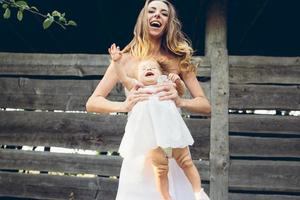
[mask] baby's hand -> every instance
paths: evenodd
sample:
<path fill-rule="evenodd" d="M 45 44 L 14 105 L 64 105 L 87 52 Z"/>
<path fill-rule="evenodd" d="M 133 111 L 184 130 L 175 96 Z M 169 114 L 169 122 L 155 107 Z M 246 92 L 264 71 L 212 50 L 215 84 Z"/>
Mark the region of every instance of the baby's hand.
<path fill-rule="evenodd" d="M 116 45 L 114 42 L 109 49 L 108 50 L 108 51 L 110 55 L 112 60 L 115 62 L 121 59 L 122 55 L 122 51 L 121 53 L 119 46 L 116 46 Z"/>
<path fill-rule="evenodd" d="M 169 73 L 168 78 L 169 79 L 173 82 L 175 83 L 177 80 L 181 80 L 178 74 L 173 73 Z"/>

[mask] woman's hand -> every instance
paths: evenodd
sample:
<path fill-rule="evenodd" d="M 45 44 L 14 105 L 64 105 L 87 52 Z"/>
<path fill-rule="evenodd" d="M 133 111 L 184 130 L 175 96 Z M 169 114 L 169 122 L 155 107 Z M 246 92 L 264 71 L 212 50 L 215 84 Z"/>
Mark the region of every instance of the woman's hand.
<path fill-rule="evenodd" d="M 178 94 L 178 93 L 176 89 L 176 84 L 172 82 L 165 82 L 167 83 L 163 83 L 159 85 L 154 86 L 156 87 L 156 93 L 159 93 L 159 99 L 162 100 L 172 100 L 174 101 L 176 105 L 180 107 L 181 99 Z"/>
<path fill-rule="evenodd" d="M 126 100 L 124 102 L 122 111 L 123 110 L 124 112 L 128 112 L 132 110 L 133 106 L 137 103 L 141 101 L 148 100 L 152 93 L 144 90 L 140 90 L 138 89 L 144 87 L 142 83 L 137 82 L 135 86 L 133 88 L 129 93 L 127 96 Z"/>

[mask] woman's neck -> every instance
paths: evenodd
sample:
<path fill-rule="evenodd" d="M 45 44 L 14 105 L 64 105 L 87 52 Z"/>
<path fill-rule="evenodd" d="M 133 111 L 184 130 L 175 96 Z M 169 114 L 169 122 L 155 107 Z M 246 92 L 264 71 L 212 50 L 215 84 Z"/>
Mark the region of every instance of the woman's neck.
<path fill-rule="evenodd" d="M 161 49 L 161 38 L 152 38 L 151 40 L 150 38 L 151 45 L 150 54 L 154 56 L 158 56 L 162 54 Z"/>

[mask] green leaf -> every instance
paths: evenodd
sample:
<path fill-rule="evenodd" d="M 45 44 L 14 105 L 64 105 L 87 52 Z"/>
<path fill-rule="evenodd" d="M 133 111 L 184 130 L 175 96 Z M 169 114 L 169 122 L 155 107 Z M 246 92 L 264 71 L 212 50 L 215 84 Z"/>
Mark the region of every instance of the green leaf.
<path fill-rule="evenodd" d="M 17 14 L 17 19 L 20 21 L 22 21 L 23 17 L 23 13 L 20 9 Z"/>
<path fill-rule="evenodd" d="M 36 11 L 39 12 L 39 11 L 35 6 L 31 6 L 31 9 Z"/>
<path fill-rule="evenodd" d="M 6 8 L 6 9 L 3 15 L 4 19 L 9 19 L 11 15 L 11 12 L 9 8 Z"/>
<path fill-rule="evenodd" d="M 3 4 L 2 7 L 4 9 L 8 8 L 8 4 Z"/>
<path fill-rule="evenodd" d="M 54 17 L 55 16 L 60 17 L 61 15 L 61 13 L 55 10 L 52 12 L 52 16 Z"/>
<path fill-rule="evenodd" d="M 67 23 L 66 19 L 63 17 L 59 17 L 59 21 L 65 24 Z"/>
<path fill-rule="evenodd" d="M 23 1 L 18 1 L 14 3 L 17 5 L 23 7 L 28 7 L 28 6 L 27 2 Z"/>
<path fill-rule="evenodd" d="M 65 17 L 65 13 L 63 13 L 62 12 L 61 17 Z"/>
<path fill-rule="evenodd" d="M 50 27 L 53 22 L 53 18 L 46 18 L 43 23 L 43 28 L 46 29 Z"/>
<path fill-rule="evenodd" d="M 67 25 L 76 26 L 77 26 L 76 22 L 72 20 L 71 20 L 69 21 L 68 21 Z"/>

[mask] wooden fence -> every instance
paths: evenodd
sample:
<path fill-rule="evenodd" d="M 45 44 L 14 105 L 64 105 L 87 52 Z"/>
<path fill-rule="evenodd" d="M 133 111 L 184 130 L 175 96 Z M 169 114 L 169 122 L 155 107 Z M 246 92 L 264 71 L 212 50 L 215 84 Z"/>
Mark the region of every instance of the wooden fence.
<path fill-rule="evenodd" d="M 5 145 L 24 146 L 22 145 L 88 149 L 102 151 L 116 151 L 122 137 L 126 120 L 126 115 L 111 115 L 79 113 L 69 111 L 85 111 L 85 103 L 103 74 L 108 63 L 108 55 L 78 55 L 22 54 L 0 53 L 0 107 L 25 109 L 22 111 L 9 111 L 3 109 L 0 113 L 0 144 Z M 233 113 L 229 115 L 229 141 L 230 147 L 229 186 L 229 199 L 236 200 L 250 199 L 255 200 L 267 199 L 278 200 L 284 199 L 293 200 L 300 199 L 300 117 L 292 116 L 241 114 Z M 121 161 L 120 156 L 104 155 L 86 155 L 48 152 L 25 151 L 17 149 L 8 149 L 2 148 L 0 152 L 0 184 L 0 196 L 27 197 L 41 199 L 96 199 L 113 200 L 116 194 L 117 184 Z M 230 56 L 229 60 L 230 66 L 230 90 L 229 109 L 251 109 L 300 110 L 300 96 L 299 81 L 300 69 L 299 58 L 251 57 Z M 195 144 L 191 149 L 194 161 L 200 171 L 204 187 L 208 192 L 210 180 L 209 163 L 210 139 L 210 119 L 191 114 L 190 118 L 184 118 L 195 140 Z M 199 71 L 200 84 L 204 86 L 206 94 L 210 97 L 210 65 L 205 57 L 203 66 Z M 36 174 L 19 173 L 12 170 L 30 170 L 54 172 L 61 172 L 65 175 Z M 116 86 L 109 99 L 124 100 L 122 87 Z M 82 173 L 97 175 L 94 177 L 81 177 L 73 175 Z M 65 112 L 53 112 L 60 109 Z M 195 56 L 195 62 L 200 59 Z"/>
<path fill-rule="evenodd" d="M 0 197 L 18 197 L 40 199 L 113 200 L 116 194 L 120 168 L 122 160 L 117 154 L 88 155 L 20 150 L 23 145 L 50 147 L 60 147 L 95 150 L 101 152 L 116 152 L 123 134 L 126 121 L 126 115 L 109 115 L 85 113 L 85 104 L 104 73 L 109 63 L 108 55 L 59 54 L 34 54 L 0 53 L 0 146 Z M 195 140 L 195 144 L 191 150 L 194 161 L 200 172 L 205 190 L 209 192 L 212 200 L 300 200 L 300 117 L 283 114 L 293 110 L 300 110 L 300 57 L 229 56 L 227 51 L 226 0 L 211 0 L 208 4 L 206 26 L 205 57 L 194 57 L 194 62 L 204 61 L 198 72 L 198 78 L 213 106 L 211 118 L 184 112 L 186 122 Z M 119 101 L 124 100 L 124 92 L 121 85 L 117 85 L 109 95 L 109 99 Z M 255 114 L 253 111 L 258 109 L 275 110 L 277 115 Z M 42 173 L 27 173 L 30 170 Z"/>

